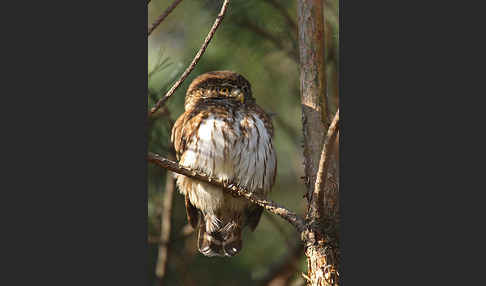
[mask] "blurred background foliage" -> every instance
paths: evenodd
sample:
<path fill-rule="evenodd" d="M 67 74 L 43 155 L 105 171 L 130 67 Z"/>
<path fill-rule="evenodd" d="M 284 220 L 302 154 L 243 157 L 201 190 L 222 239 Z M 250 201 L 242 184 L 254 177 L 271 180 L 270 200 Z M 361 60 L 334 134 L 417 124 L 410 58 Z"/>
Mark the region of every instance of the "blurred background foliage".
<path fill-rule="evenodd" d="M 148 150 L 168 157 L 170 142 L 171 123 L 182 113 L 185 91 L 193 79 L 202 73 L 214 70 L 232 70 L 242 74 L 250 81 L 258 104 L 273 116 L 275 132 L 274 144 L 278 159 L 278 170 L 275 187 L 268 197 L 301 214 L 305 211 L 304 185 L 300 177 L 304 175 L 302 161 L 301 109 L 299 91 L 299 80 L 297 20 L 297 2 L 290 0 L 232 0 L 222 23 L 197 66 L 156 117 L 149 125 L 148 137 Z M 265 212 L 255 233 L 245 229 L 243 250 L 238 256 L 231 258 L 207 258 L 197 253 L 195 233 L 183 235 L 182 230 L 188 230 L 183 197 L 178 193 L 174 193 L 169 259 L 164 280 L 164 285 L 261 285 L 262 279 L 271 272 L 273 265 L 280 262 L 292 246 L 298 242 L 297 232 L 286 222 Z M 178 6 L 151 35 L 148 41 L 148 108 L 152 107 L 157 100 L 162 97 L 189 64 L 204 40 L 220 9 L 222 1 L 206 0 L 184 0 Z M 160 285 L 154 271 L 157 260 L 157 240 L 160 236 L 162 205 L 166 182 L 166 171 L 149 163 L 148 168 L 148 231 L 150 255 L 149 271 L 150 285 Z M 338 33 L 339 27 L 338 0 L 325 0 L 326 49 L 328 92 L 331 112 L 336 111 L 338 89 Z M 306 266 L 302 251 L 292 265 L 285 279 L 274 281 L 272 285 L 303 285 L 302 273 Z M 152 0 L 148 6 L 148 26 L 152 25 L 156 18 L 171 4 L 172 0 Z"/>

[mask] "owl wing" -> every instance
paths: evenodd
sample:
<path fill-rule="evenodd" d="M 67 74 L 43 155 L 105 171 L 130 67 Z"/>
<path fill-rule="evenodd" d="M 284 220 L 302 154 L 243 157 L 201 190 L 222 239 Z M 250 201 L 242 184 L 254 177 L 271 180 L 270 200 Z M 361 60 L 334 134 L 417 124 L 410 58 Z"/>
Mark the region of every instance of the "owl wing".
<path fill-rule="evenodd" d="M 171 135 L 171 141 L 174 148 L 176 152 L 176 156 L 179 161 L 185 151 L 187 146 L 188 138 L 191 138 L 197 130 L 203 118 L 204 118 L 208 115 L 204 113 L 195 114 L 194 112 L 185 112 L 180 116 L 174 124 Z M 192 227 L 196 229 L 198 222 L 199 216 L 199 212 L 197 208 L 189 201 L 189 196 L 186 192 L 185 197 L 185 204 L 187 220 Z"/>
<path fill-rule="evenodd" d="M 178 160 L 186 150 L 187 145 L 188 141 L 195 135 L 203 119 L 208 116 L 207 112 L 198 112 L 195 110 L 191 111 L 187 111 L 180 116 L 174 124 L 172 131 L 171 138 L 171 142 L 173 145 L 176 152 L 176 156 Z"/>
<path fill-rule="evenodd" d="M 257 104 L 251 104 L 238 120 L 241 137 L 239 144 L 235 144 L 234 151 L 238 154 L 245 154 L 245 160 L 237 160 L 237 176 L 236 181 L 253 192 L 257 192 L 265 196 L 271 189 L 275 181 L 277 166 L 276 154 L 273 145 L 273 126 L 270 118 Z"/>
<path fill-rule="evenodd" d="M 257 205 L 253 205 L 248 208 L 247 213 L 247 223 L 253 232 L 259 223 L 263 212 L 263 207 Z M 255 104 L 251 108 L 254 113 L 258 115 L 258 116 L 262 121 L 265 128 L 270 138 L 273 139 L 274 132 L 273 129 L 273 125 L 271 119 L 262 108 Z M 271 179 L 270 188 L 274 183 L 276 178 L 277 164 L 276 160 L 276 156 L 274 156 L 275 163 L 269 164 L 271 169 L 265 171 Z M 267 167 L 267 164 L 264 165 Z"/>

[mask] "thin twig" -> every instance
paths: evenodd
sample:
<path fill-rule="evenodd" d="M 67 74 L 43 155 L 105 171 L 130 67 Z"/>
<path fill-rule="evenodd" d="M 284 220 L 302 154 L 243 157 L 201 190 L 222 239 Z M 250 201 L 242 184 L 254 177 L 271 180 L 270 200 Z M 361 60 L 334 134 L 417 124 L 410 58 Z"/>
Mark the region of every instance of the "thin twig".
<path fill-rule="evenodd" d="M 173 161 L 171 161 L 156 154 L 149 152 L 147 157 L 148 161 L 176 173 L 200 180 L 221 188 L 235 196 L 244 198 L 264 208 L 268 211 L 283 218 L 291 224 L 300 232 L 302 232 L 306 229 L 305 224 L 303 219 L 295 213 L 272 201 L 261 198 L 256 194 L 252 193 L 245 189 L 234 185 L 229 182 L 226 182 L 218 178 L 209 176 L 199 171 L 185 167 Z"/>
<path fill-rule="evenodd" d="M 180 78 L 171 88 L 165 95 L 165 96 L 161 98 L 151 110 L 150 115 L 157 111 L 161 106 L 163 106 L 168 99 L 183 82 L 194 68 L 202 56 L 214 35 L 216 30 L 219 26 L 225 15 L 229 1 L 230 0 L 224 0 L 220 12 L 217 17 L 203 44 L 195 56 L 192 62 L 184 72 Z"/>
<path fill-rule="evenodd" d="M 175 0 L 157 19 L 148 30 L 148 36 L 152 35 L 151 34 L 162 22 L 176 7 L 182 0 Z"/>
<path fill-rule="evenodd" d="M 164 194 L 163 207 L 161 222 L 161 228 L 160 243 L 158 255 L 158 259 L 155 271 L 156 275 L 162 283 L 162 280 L 165 275 L 166 271 L 166 266 L 168 261 L 169 249 L 169 244 L 171 228 L 172 207 L 173 203 L 173 195 L 175 188 L 175 180 L 173 176 L 168 172 L 166 175 L 166 185 Z M 169 156 L 174 157 L 173 153 L 169 153 Z"/>
<path fill-rule="evenodd" d="M 338 129 L 339 117 L 339 109 L 338 109 L 331 124 L 325 137 L 321 155 L 313 193 L 311 198 L 307 218 L 311 217 L 315 220 L 319 220 L 323 213 L 322 209 L 324 205 L 324 187 L 326 182 L 327 176 L 327 171 L 329 164 L 330 160 L 330 150 L 331 150 L 337 134 Z"/>

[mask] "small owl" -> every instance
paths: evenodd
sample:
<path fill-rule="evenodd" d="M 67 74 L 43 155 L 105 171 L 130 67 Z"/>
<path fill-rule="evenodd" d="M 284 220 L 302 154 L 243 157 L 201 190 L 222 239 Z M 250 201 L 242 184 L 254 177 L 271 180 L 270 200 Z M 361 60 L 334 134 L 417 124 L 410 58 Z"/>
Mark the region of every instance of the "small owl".
<path fill-rule="evenodd" d="M 244 188 L 263 197 L 269 193 L 275 181 L 277 163 L 276 154 L 272 144 L 273 128 L 270 117 L 256 103 L 252 93 L 250 83 L 242 76 L 232 71 L 214 71 L 199 75 L 190 85 L 185 96 L 185 112 L 177 119 L 172 130 L 171 140 L 180 164 L 197 170 Z M 244 199 L 234 197 L 217 187 L 182 175 L 176 175 L 177 185 L 180 191 L 185 197 L 186 214 L 189 222 L 198 232 L 197 250 L 206 256 L 234 256 L 242 250 L 242 230 L 248 225 L 253 231 L 258 224 L 264 209 Z"/>

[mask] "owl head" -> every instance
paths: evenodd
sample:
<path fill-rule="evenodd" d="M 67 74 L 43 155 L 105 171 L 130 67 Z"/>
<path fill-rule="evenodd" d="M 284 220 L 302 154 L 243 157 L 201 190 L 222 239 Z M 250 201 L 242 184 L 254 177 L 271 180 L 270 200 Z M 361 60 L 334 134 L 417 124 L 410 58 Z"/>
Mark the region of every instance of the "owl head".
<path fill-rule="evenodd" d="M 190 85 L 187 91 L 185 101 L 185 109 L 187 110 L 192 107 L 198 102 L 202 100 L 219 101 L 223 100 L 223 101 L 243 104 L 247 104 L 254 101 L 252 95 L 251 86 L 247 79 L 237 73 L 230 71 L 211 71 L 203 74 L 195 78 Z"/>

